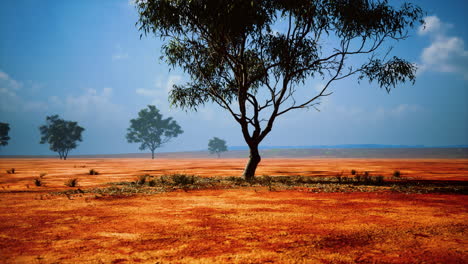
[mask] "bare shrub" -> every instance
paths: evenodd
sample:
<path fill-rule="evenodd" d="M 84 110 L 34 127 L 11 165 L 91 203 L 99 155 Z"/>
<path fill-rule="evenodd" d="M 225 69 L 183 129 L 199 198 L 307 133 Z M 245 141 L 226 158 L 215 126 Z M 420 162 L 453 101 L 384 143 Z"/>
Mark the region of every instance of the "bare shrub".
<path fill-rule="evenodd" d="M 71 187 L 76 187 L 78 184 L 78 180 L 77 178 L 74 178 L 67 180 L 65 183 L 66 186 Z"/>
<path fill-rule="evenodd" d="M 42 179 L 38 177 L 39 178 L 35 178 L 34 181 L 35 186 L 43 186 L 43 184 Z"/>
<path fill-rule="evenodd" d="M 150 176 L 146 174 L 145 175 L 141 175 L 137 177 L 136 184 L 140 185 L 144 185 L 146 183 L 147 179 Z"/>

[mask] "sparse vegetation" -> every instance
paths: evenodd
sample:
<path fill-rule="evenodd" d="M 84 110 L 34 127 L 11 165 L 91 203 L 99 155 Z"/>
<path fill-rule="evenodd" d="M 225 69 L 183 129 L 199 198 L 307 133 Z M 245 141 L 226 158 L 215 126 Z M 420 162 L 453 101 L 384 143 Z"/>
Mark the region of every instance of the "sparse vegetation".
<path fill-rule="evenodd" d="M 89 175 L 99 175 L 99 172 L 93 169 L 90 169 L 89 171 Z"/>
<path fill-rule="evenodd" d="M 9 170 L 6 170 L 7 174 L 15 174 L 15 168 L 13 168 Z"/>
<path fill-rule="evenodd" d="M 158 184 L 157 183 L 156 179 L 152 178 L 148 181 L 148 186 L 153 187 L 154 187 Z"/>
<path fill-rule="evenodd" d="M 393 173 L 393 177 L 399 179 L 401 178 L 401 172 L 399 170 L 395 170 Z"/>
<path fill-rule="evenodd" d="M 357 174 L 354 176 L 354 178 L 356 182 L 360 182 L 361 180 L 361 175 Z"/>
<path fill-rule="evenodd" d="M 71 178 L 73 179 L 69 179 L 65 182 L 65 186 L 72 187 L 76 187 L 78 184 L 78 179 L 76 178 Z"/>
<path fill-rule="evenodd" d="M 186 185 L 191 185 L 195 184 L 196 180 L 195 176 L 191 175 L 179 174 L 175 174 L 173 175 L 172 176 L 172 181 L 173 179 L 175 185 L 185 186 Z"/>
<path fill-rule="evenodd" d="M 35 186 L 39 186 L 37 187 L 42 186 L 43 186 L 43 184 L 42 179 L 38 177 L 39 178 L 35 178 L 34 181 Z"/>
<path fill-rule="evenodd" d="M 45 177 L 47 174 L 48 173 L 40 173 L 40 176 L 39 176 L 41 179 Z"/>
<path fill-rule="evenodd" d="M 263 175 L 248 181 L 242 177 L 223 177 L 219 176 L 211 177 L 202 177 L 194 175 L 177 173 L 157 176 L 146 174 L 138 176 L 135 180 L 109 183 L 111 187 L 98 188 L 83 190 L 87 193 L 93 193 L 97 195 L 123 195 L 150 194 L 175 191 L 180 190 L 188 191 L 192 190 L 215 189 L 231 189 L 244 188 L 256 190 L 260 190 L 264 187 L 271 191 L 281 191 L 295 189 L 303 191 L 318 192 L 391 192 L 414 193 L 441 193 L 464 194 L 468 194 L 468 184 L 461 182 L 447 181 L 443 182 L 439 181 L 417 180 L 413 178 L 406 178 L 400 177 L 397 181 L 391 174 L 387 178 L 382 175 L 374 175 L 369 171 L 357 172 L 353 176 L 353 170 L 346 170 L 348 171 L 335 172 L 335 176 L 279 176 Z M 333 175 L 333 173 L 329 172 L 324 175 Z M 93 168 L 91 171 L 97 172 Z M 321 171 L 318 173 L 325 173 Z"/>
<path fill-rule="evenodd" d="M 150 176 L 146 174 L 145 175 L 141 175 L 137 177 L 136 184 L 140 185 L 144 185 L 145 184 L 147 179 Z"/>

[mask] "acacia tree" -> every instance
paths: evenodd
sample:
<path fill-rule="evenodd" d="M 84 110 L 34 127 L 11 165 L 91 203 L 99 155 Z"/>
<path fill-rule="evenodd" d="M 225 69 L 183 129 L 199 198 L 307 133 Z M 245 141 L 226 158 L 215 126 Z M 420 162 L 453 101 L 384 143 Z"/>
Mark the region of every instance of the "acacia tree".
<path fill-rule="evenodd" d="M 10 140 L 9 133 L 10 128 L 8 123 L 1 123 L 0 121 L 0 146 L 4 146 L 8 145 L 8 141 Z"/>
<path fill-rule="evenodd" d="M 62 120 L 58 115 L 46 116 L 46 124 L 39 127 L 41 135 L 41 139 L 40 144 L 44 144 L 46 143 L 50 144 L 50 151 L 58 152 L 60 159 L 66 160 L 68 155 L 69 151 L 77 147 L 77 142 L 82 140 L 82 133 L 85 129 L 77 124 L 77 122 Z"/>
<path fill-rule="evenodd" d="M 398 8 L 392 6 L 385 0 L 278 0 L 262 1 L 240 0 L 198 0 L 186 1 L 164 0 L 143 0 L 136 3 L 139 14 L 138 26 L 143 35 L 154 34 L 165 40 L 162 50 L 168 64 L 173 67 L 180 67 L 191 76 L 191 81 L 183 85 L 174 85 L 169 97 L 172 104 L 181 108 L 195 110 L 204 103 L 213 102 L 229 112 L 241 128 L 242 134 L 250 150 L 250 157 L 243 174 L 247 181 L 254 178 L 256 168 L 261 159 L 258 149 L 259 144 L 270 133 L 277 118 L 293 110 L 317 106 L 322 98 L 331 94 L 330 87 L 337 81 L 353 76 L 360 80 L 374 81 L 387 91 L 405 81 L 414 82 L 416 66 L 403 59 L 388 56 L 391 47 L 383 44 L 390 40 L 392 44 L 407 37 L 407 31 L 422 22 L 423 13 L 420 8 L 407 2 Z M 317 79 L 325 84 L 319 92 L 304 85 L 307 78 Z M 309 98 L 298 98 L 295 94 L 297 89 L 308 89 Z"/>
<path fill-rule="evenodd" d="M 168 142 L 174 137 L 176 137 L 183 132 L 180 126 L 171 117 L 164 119 L 157 108 L 153 105 L 147 105 L 149 106 L 138 113 L 138 118 L 130 120 L 130 126 L 127 130 L 128 132 L 126 136 L 128 143 L 141 143 L 139 149 L 142 150 L 149 149 L 152 154 L 152 159 L 154 159 L 154 153 L 157 148 Z"/>
<path fill-rule="evenodd" d="M 216 153 L 219 159 L 220 156 L 220 153 L 225 152 L 228 150 L 226 145 L 226 141 L 222 139 L 215 137 L 211 139 L 210 139 L 208 143 L 208 149 L 210 153 L 211 154 L 212 154 Z"/>

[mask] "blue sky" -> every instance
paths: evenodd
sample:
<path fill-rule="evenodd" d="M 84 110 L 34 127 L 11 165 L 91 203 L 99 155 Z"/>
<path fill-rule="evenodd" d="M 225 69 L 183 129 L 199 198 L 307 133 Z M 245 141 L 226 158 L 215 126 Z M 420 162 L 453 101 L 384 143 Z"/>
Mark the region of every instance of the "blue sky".
<path fill-rule="evenodd" d="M 239 126 L 230 116 L 215 105 L 208 105 L 197 112 L 186 112 L 169 107 L 166 95 L 172 84 L 187 81 L 189 77 L 179 70 L 172 70 L 159 58 L 162 41 L 152 36 L 140 38 L 136 27 L 137 13 L 128 0 L 116 1 L 37 1 L 5 0 L 0 3 L 0 122 L 10 123 L 10 145 L 0 148 L 0 154 L 52 154 L 46 145 L 40 145 L 39 126 L 44 123 L 47 115 L 58 114 L 65 119 L 76 121 L 86 129 L 83 135 L 84 140 L 72 154 L 139 153 L 138 145 L 126 143 L 125 135 L 130 119 L 148 104 L 155 104 L 165 116 L 173 116 L 186 132 L 158 151 L 181 151 L 206 149 L 208 140 L 214 136 L 224 138 L 230 146 L 244 145 Z M 402 144 L 443 145 L 468 144 L 468 56 L 466 18 L 467 2 L 461 0 L 439 1 L 413 0 L 428 13 L 426 30 L 415 29 L 408 40 L 397 43 L 392 53 L 418 64 L 420 68 L 415 85 L 403 84 L 389 94 L 375 85 L 365 82 L 357 83 L 353 79 L 338 83 L 332 88 L 334 94 L 323 101 L 319 112 L 311 109 L 292 112 L 281 117 L 276 123 L 272 132 L 261 144 L 266 146 L 293 145 L 376 144 Z M 321 80 L 309 79 L 298 95 L 305 95 L 320 86 Z M 390 2 L 399 6 L 403 1 L 395 0 Z"/>

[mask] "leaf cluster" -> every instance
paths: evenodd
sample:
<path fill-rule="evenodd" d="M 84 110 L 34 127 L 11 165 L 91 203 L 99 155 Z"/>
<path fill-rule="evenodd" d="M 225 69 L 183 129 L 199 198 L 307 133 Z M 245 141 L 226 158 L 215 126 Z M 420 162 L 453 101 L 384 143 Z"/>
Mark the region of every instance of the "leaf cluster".
<path fill-rule="evenodd" d="M 352 55 L 374 53 L 386 39 L 400 40 L 406 37 L 407 29 L 422 21 L 423 11 L 418 7 L 405 2 L 399 9 L 389 5 L 387 1 L 353 0 L 300 0 L 296 1 L 284 0 L 261 1 L 241 0 L 150 0 L 137 2 L 137 6 L 140 16 L 138 24 L 142 34 L 153 33 L 169 41 L 162 47 L 168 64 L 174 67 L 180 67 L 190 74 L 192 81 L 184 85 L 175 86 L 170 95 L 172 103 L 183 108 L 197 109 L 198 106 L 210 101 L 225 107 L 235 99 L 247 100 L 246 93 L 256 94 L 259 87 L 267 87 L 278 81 L 291 85 L 302 83 L 308 77 L 317 77 L 324 78 L 336 71 L 342 71 L 344 59 Z M 359 77 L 377 81 L 379 85 L 388 89 L 407 79 L 414 81 L 415 66 L 397 57 L 389 61 L 372 60 L 354 68 L 349 68 L 348 73 L 363 72 Z M 326 54 L 322 40 L 326 37 L 336 37 L 339 41 L 334 53 Z M 280 23 L 287 24 L 286 29 L 279 31 L 273 29 Z M 356 44 L 358 48 L 352 51 L 348 48 Z M 347 75 L 341 72 L 337 76 Z"/>
<path fill-rule="evenodd" d="M 224 152 L 225 152 L 229 149 L 227 149 L 226 141 L 222 139 L 215 137 L 211 139 L 210 139 L 208 143 L 208 149 L 211 154 L 213 154 L 215 153 L 219 155 L 219 153 Z"/>
<path fill-rule="evenodd" d="M 126 130 L 128 131 L 126 136 L 128 143 L 140 143 L 140 150 L 148 149 L 152 151 L 166 143 L 172 138 L 177 137 L 178 135 L 183 133 L 183 131 L 176 121 L 170 117 L 164 119 L 159 110 L 153 105 L 147 105 L 149 106 L 138 113 L 138 118 L 130 120 L 130 127 Z"/>
<path fill-rule="evenodd" d="M 0 146 L 5 146 L 7 145 L 9 140 L 10 140 L 10 137 L 8 136 L 10 128 L 8 123 L 1 123 L 0 121 Z"/>
<path fill-rule="evenodd" d="M 51 116 L 47 116 L 46 120 L 46 124 L 39 128 L 41 135 L 41 144 L 49 144 L 52 151 L 59 153 L 60 158 L 66 158 L 70 150 L 77 147 L 77 142 L 82 140 L 82 133 L 85 129 L 77 124 L 77 122 L 63 120 L 57 115 L 53 115 Z"/>

